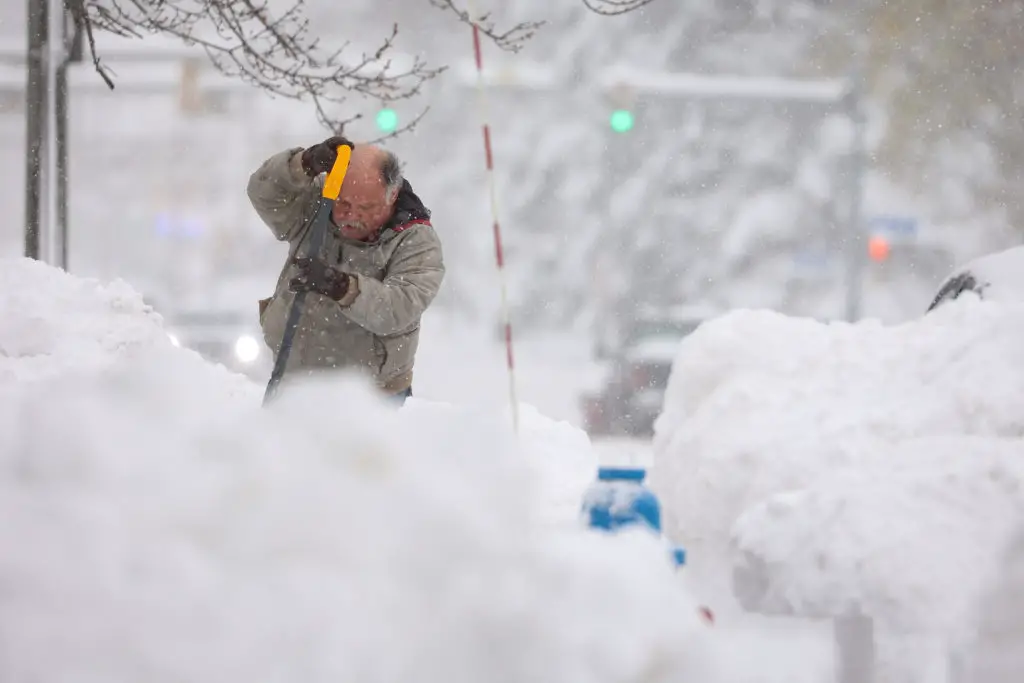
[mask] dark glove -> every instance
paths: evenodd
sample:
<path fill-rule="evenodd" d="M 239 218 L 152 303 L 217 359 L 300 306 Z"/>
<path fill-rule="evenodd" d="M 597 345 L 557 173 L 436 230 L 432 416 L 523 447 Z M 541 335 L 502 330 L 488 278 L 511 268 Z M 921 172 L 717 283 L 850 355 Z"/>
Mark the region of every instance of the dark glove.
<path fill-rule="evenodd" d="M 350 282 L 349 275 L 328 265 L 319 259 L 303 258 L 296 258 L 291 261 L 298 269 L 298 275 L 289 282 L 289 288 L 293 293 L 313 291 L 337 301 L 343 298 L 348 291 Z"/>
<path fill-rule="evenodd" d="M 330 172 L 337 158 L 337 147 L 344 145 L 354 148 L 354 144 L 343 136 L 332 136 L 320 143 L 307 148 L 302 152 L 301 161 L 304 171 L 311 177 L 315 177 L 322 173 Z"/>

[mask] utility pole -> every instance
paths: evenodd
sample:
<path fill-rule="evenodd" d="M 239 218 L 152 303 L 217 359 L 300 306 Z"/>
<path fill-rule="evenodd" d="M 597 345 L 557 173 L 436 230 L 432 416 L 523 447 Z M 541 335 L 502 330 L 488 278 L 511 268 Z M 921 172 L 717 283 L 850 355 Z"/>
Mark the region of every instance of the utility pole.
<path fill-rule="evenodd" d="M 48 31 L 48 3 L 40 0 L 27 0 L 27 18 L 26 147 L 25 239 L 25 255 L 30 258 L 40 259 L 43 196 L 42 187 L 42 169 L 44 144 L 47 116 L 47 90 L 48 84 L 46 62 Z"/>
<path fill-rule="evenodd" d="M 67 101 L 67 60 L 62 59 L 55 70 L 54 108 L 55 112 L 55 143 L 56 149 L 54 189 L 56 193 L 55 220 L 58 244 L 58 263 L 63 270 L 68 271 L 68 224 L 67 220 L 68 206 L 67 192 L 68 182 L 67 135 L 68 122 Z"/>
<path fill-rule="evenodd" d="M 58 251 L 58 263 L 63 270 L 67 271 L 69 259 L 68 204 L 68 85 L 67 78 L 69 63 L 81 62 L 83 49 L 81 29 L 75 21 L 69 33 L 68 21 L 71 17 L 66 0 L 56 0 L 59 16 L 57 35 L 53 37 L 53 42 L 59 44 L 60 54 L 55 56 L 56 61 L 54 99 L 55 128 L 54 132 L 55 152 L 54 172 L 55 178 L 53 187 L 56 193 L 54 221 L 57 233 Z"/>

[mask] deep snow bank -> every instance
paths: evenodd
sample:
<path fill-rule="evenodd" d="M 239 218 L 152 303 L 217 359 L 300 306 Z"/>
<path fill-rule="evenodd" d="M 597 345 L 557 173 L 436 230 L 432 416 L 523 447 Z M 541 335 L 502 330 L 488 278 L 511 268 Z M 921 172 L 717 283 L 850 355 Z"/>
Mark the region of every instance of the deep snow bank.
<path fill-rule="evenodd" d="M 1021 500 L 1024 453 L 1024 308 L 967 300 L 952 303 L 919 320 L 890 327 L 871 322 L 826 324 L 764 312 L 739 311 L 706 324 L 682 344 L 671 378 L 663 414 L 657 423 L 652 484 L 666 503 L 666 533 L 689 546 L 696 570 L 726 592 L 734 560 L 740 563 L 741 595 L 749 607 L 773 613 L 834 614 L 855 604 L 891 627 L 947 633 L 959 622 L 997 559 Z"/>
<path fill-rule="evenodd" d="M 588 457 L 585 437 L 526 411 L 523 441 L 517 444 L 502 416 L 415 400 L 396 413 L 359 383 L 336 380 L 292 388 L 268 411 L 258 407 L 262 389 L 171 346 L 155 318 L 127 287 L 84 281 L 27 260 L 0 261 L 0 473 L 0 639 L 0 679 L 14 681 L 309 681 L 637 681 L 708 680 L 702 659 L 707 633 L 665 559 L 664 547 L 644 534 L 602 538 L 567 523 Z M 538 487 L 537 470 L 527 464 L 568 455 L 569 483 Z"/>
<path fill-rule="evenodd" d="M 1024 670 L 1024 651 L 1020 648 L 1024 639 L 1024 525 L 1015 531 L 991 583 L 984 592 L 970 616 L 974 631 L 971 638 L 954 651 L 953 676 L 949 679 L 950 683 L 1018 683 Z"/>

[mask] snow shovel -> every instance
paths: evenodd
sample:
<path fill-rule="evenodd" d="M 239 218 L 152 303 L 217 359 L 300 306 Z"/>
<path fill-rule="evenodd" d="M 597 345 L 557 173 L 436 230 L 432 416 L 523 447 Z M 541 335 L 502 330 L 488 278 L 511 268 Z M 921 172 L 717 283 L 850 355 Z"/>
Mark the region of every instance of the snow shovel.
<path fill-rule="evenodd" d="M 341 144 L 337 149 L 337 158 L 325 180 L 316 211 L 310 223 L 306 257 L 317 258 L 329 229 L 331 213 L 347 172 L 351 155 L 351 146 Z M 287 318 L 281 343 L 264 396 L 263 405 L 266 406 L 276 392 L 283 377 L 293 343 L 304 308 L 306 291 L 296 292 Z"/>

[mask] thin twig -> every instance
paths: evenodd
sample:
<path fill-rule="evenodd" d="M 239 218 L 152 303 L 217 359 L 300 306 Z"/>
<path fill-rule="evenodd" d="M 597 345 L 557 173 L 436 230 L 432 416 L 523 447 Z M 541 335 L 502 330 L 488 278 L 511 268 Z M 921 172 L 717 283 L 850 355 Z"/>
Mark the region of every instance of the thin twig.
<path fill-rule="evenodd" d="M 442 73 L 446 67 L 430 67 L 418 56 L 402 69 L 395 67 L 392 56 L 398 31 L 397 24 L 375 50 L 355 56 L 347 42 L 332 51 L 322 50 L 319 39 L 312 33 L 304 11 L 306 0 L 293 0 L 283 11 L 271 12 L 268 0 L 67 0 L 77 28 L 86 36 L 93 65 L 110 89 L 115 85 L 109 69 L 101 62 L 94 38 L 94 30 L 106 31 L 125 38 L 140 38 L 157 33 L 174 37 L 188 45 L 202 48 L 217 69 L 229 77 L 236 77 L 278 97 L 311 102 L 319 121 L 331 130 L 341 130 L 361 115 L 340 120 L 334 112 L 352 94 L 381 102 L 393 102 L 418 96 L 424 83 Z M 523 22 L 500 32 L 487 15 L 474 20 L 452 0 L 429 0 L 434 7 L 453 12 L 460 22 L 474 24 L 501 49 L 516 52 L 545 22 Z M 413 129 L 428 111 L 427 107 L 408 124 L 380 139 L 384 140 Z M 645 4 L 651 0 L 599 0 L 608 3 Z M 589 6 L 596 0 L 583 0 Z"/>
<path fill-rule="evenodd" d="M 396 67 L 391 57 L 398 32 L 397 25 L 373 52 L 355 54 L 348 43 L 331 51 L 323 50 L 317 37 L 311 34 L 308 20 L 305 15 L 305 0 L 295 0 L 282 11 L 271 13 L 265 0 L 71 0 L 71 8 L 87 37 L 94 66 L 110 88 L 113 82 L 99 58 L 93 36 L 94 30 L 103 30 L 128 38 L 159 34 L 176 37 L 186 44 L 202 48 L 219 71 L 254 85 L 275 96 L 311 102 L 321 123 L 335 130 L 354 119 L 340 120 L 333 112 L 352 94 L 387 103 L 412 98 L 419 94 L 424 83 L 444 71 L 445 67 L 430 67 L 418 56 L 402 68 Z"/>
<path fill-rule="evenodd" d="M 84 0 L 70 0 L 68 6 L 77 30 L 84 30 L 89 47 L 91 59 L 94 67 L 109 89 L 114 90 L 114 83 L 107 70 L 101 63 L 96 50 L 94 37 L 91 23 L 88 18 L 84 4 Z"/>
<path fill-rule="evenodd" d="M 505 31 L 499 33 L 490 19 L 490 14 L 484 14 L 475 21 L 469 16 L 469 12 L 458 7 L 453 0 L 430 0 L 431 4 L 440 9 L 454 13 L 462 23 L 470 25 L 476 24 L 480 32 L 491 40 L 501 49 L 512 52 L 518 52 L 526 41 L 530 39 L 546 22 L 540 21 L 518 23 Z"/>
<path fill-rule="evenodd" d="M 614 16 L 624 14 L 636 10 L 653 2 L 655 0 L 582 0 L 586 8 L 595 13 L 606 16 Z"/>

